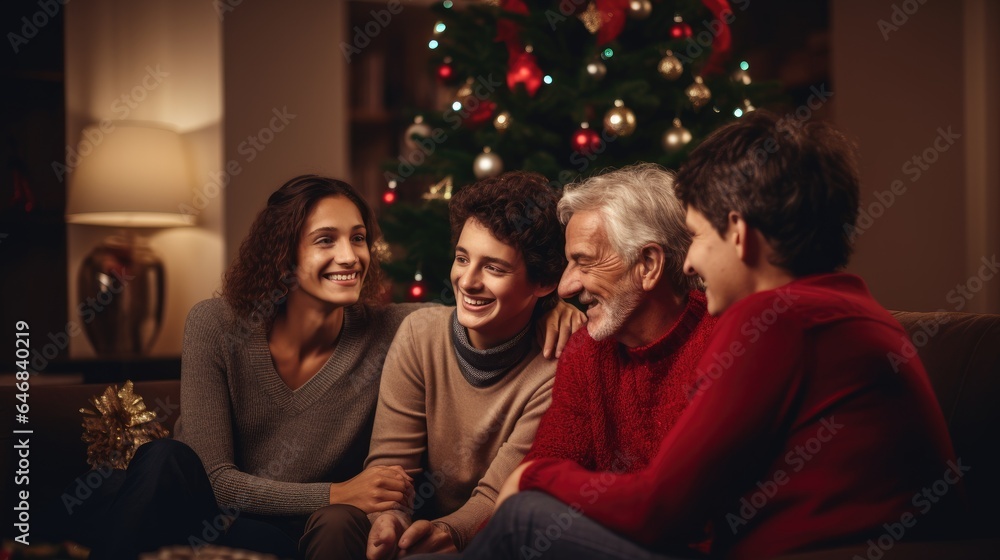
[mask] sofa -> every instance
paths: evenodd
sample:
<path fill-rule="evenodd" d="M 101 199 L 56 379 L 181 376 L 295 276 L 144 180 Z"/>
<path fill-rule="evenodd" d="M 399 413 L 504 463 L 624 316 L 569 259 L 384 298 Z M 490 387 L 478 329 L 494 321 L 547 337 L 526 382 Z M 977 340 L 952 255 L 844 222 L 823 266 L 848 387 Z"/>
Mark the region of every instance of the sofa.
<path fill-rule="evenodd" d="M 31 542 L 37 542 L 57 540 L 57 524 L 63 516 L 56 515 L 55 508 L 63 508 L 62 494 L 69 486 L 79 496 L 87 496 L 86 481 L 81 480 L 82 488 L 75 488 L 76 478 L 89 470 L 86 460 L 86 445 L 81 438 L 83 432 L 81 408 L 94 409 L 89 398 L 102 394 L 107 384 L 83 384 L 63 385 L 35 382 L 30 385 L 28 403 L 30 407 L 28 428 L 34 432 L 27 436 L 11 433 L 16 429 L 21 429 L 26 426 L 14 425 L 14 414 L 7 406 L 15 401 L 15 389 L 9 382 L 0 388 L 0 407 L 3 411 L 0 436 L 0 472 L 11 473 L 15 472 L 18 458 L 14 453 L 15 438 L 29 437 L 29 491 Z M 155 411 L 165 427 L 172 427 L 179 414 L 179 379 L 134 383 L 136 394 L 142 396 L 148 409 Z M 0 491 L 0 503 L 5 504 L 4 516 L 12 516 L 11 510 L 5 505 L 19 502 L 16 493 L 25 487 L 15 485 L 14 476 L 5 476 Z M 16 535 L 12 519 L 5 518 L 0 530 L 4 540 L 11 539 Z"/>
<path fill-rule="evenodd" d="M 855 547 L 796 555 L 787 558 L 798 560 L 852 559 L 856 557 L 874 560 L 933 558 L 996 558 L 1000 548 L 1000 477 L 1000 443 L 997 434 L 1000 427 L 1000 316 L 945 312 L 937 313 L 893 312 L 907 330 L 926 368 L 951 432 L 957 455 L 971 469 L 964 479 L 972 510 L 969 539 L 963 541 L 926 543 L 894 543 L 886 549 L 873 542 Z M 52 508 L 63 507 L 60 497 L 66 487 L 73 487 L 76 478 L 87 470 L 79 409 L 90 406 L 89 398 L 102 392 L 105 385 L 50 385 L 35 383 L 30 390 L 31 443 L 30 450 L 30 502 L 32 541 L 50 536 L 54 530 Z M 147 407 L 159 414 L 165 426 L 172 427 L 179 411 L 179 380 L 134 382 L 136 393 L 144 397 Z M 14 414 L 7 406 L 15 401 L 14 388 L 7 382 L 0 390 L 0 406 L 4 412 L 0 417 L 0 471 L 10 474 L 16 470 L 17 458 L 14 454 Z M 6 476 L 0 490 L 0 504 L 15 504 L 14 476 Z M 5 540 L 13 537 L 13 522 L 0 523 Z"/>

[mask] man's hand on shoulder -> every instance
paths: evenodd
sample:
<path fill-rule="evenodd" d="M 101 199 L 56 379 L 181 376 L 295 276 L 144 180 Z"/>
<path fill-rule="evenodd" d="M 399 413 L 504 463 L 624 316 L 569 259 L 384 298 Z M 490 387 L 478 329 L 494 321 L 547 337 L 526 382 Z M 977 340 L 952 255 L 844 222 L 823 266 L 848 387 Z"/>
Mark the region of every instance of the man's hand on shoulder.
<path fill-rule="evenodd" d="M 560 299 L 556 306 L 539 319 L 537 326 L 539 331 L 539 337 L 542 344 L 543 354 L 546 358 L 555 359 L 561 356 L 571 335 L 587 322 L 587 316 L 575 307 Z"/>

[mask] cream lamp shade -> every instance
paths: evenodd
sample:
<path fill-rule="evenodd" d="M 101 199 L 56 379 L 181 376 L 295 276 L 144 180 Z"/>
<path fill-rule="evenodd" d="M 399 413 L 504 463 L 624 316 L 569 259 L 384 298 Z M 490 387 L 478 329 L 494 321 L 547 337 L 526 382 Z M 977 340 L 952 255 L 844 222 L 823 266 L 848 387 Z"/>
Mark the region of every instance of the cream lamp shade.
<path fill-rule="evenodd" d="M 106 121 L 103 127 L 89 126 L 83 132 L 79 149 L 80 161 L 71 175 L 67 202 L 66 219 L 67 223 L 127 227 L 168 227 L 192 225 L 195 220 L 181 210 L 185 204 L 190 204 L 193 179 L 186 148 L 180 134 L 166 127 L 127 121 Z M 107 131 L 109 122 L 115 127 Z"/>
<path fill-rule="evenodd" d="M 134 228 L 161 228 L 191 225 L 194 219 L 182 211 L 190 203 L 193 177 L 183 139 L 177 132 L 166 127 L 126 121 L 105 121 L 101 125 L 84 128 L 78 150 L 80 160 L 70 178 L 66 216 L 67 223 L 124 228 L 121 235 L 109 237 L 85 256 L 79 270 L 77 284 L 78 300 L 98 302 L 100 310 L 84 322 L 84 330 L 99 357 L 130 359 L 147 355 L 157 336 L 163 319 L 165 303 L 165 267 L 144 238 L 134 232 Z"/>

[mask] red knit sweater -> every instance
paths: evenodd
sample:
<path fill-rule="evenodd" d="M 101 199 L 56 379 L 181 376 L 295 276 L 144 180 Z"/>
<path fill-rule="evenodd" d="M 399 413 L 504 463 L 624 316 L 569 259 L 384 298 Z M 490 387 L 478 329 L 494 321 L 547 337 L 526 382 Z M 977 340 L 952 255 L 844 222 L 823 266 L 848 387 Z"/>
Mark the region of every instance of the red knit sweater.
<path fill-rule="evenodd" d="M 589 469 L 634 472 L 644 468 L 655 454 L 668 430 L 674 425 L 689 402 L 689 393 L 696 379 L 695 368 L 708 342 L 716 320 L 707 314 L 705 296 L 701 291 L 690 291 L 687 305 L 676 323 L 659 339 L 643 347 L 627 348 L 610 338 L 597 342 L 583 328 L 576 332 L 570 340 L 558 363 L 550 408 L 542 418 L 532 447 L 525 460 L 544 458 L 568 459 Z"/>
<path fill-rule="evenodd" d="M 896 320 L 873 300 L 861 278 L 844 273 L 804 277 L 776 290 L 757 293 L 734 304 L 722 316 L 698 369 L 705 373 L 692 402 L 645 469 L 607 479 L 588 470 L 585 463 L 555 459 L 539 459 L 523 472 L 520 488 L 542 490 L 567 503 L 580 506 L 584 514 L 611 529 L 646 546 L 662 550 L 684 541 L 708 521 L 714 520 L 713 556 L 758 559 L 806 549 L 868 542 L 883 548 L 900 539 L 933 535 L 941 521 L 962 508 L 961 477 L 969 467 L 954 457 L 945 422 L 920 360 L 912 354 L 908 336 Z M 593 489 L 596 479 L 601 485 L 599 494 L 585 495 L 583 488 Z"/>

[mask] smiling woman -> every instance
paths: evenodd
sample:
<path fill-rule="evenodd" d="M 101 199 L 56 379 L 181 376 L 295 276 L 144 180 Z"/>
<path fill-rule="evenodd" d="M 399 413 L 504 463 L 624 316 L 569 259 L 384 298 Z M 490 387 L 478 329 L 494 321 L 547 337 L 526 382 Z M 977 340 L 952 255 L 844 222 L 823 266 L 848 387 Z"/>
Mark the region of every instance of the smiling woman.
<path fill-rule="evenodd" d="M 176 426 L 176 440 L 160 440 L 139 448 L 116 495 L 106 497 L 115 505 L 93 517 L 101 520 L 103 529 L 93 532 L 93 558 L 130 558 L 167 544 L 210 542 L 294 558 L 307 515 L 330 503 L 349 504 L 368 514 L 407 504 L 412 492 L 411 478 L 399 467 L 386 466 L 360 473 L 368 447 L 382 366 L 392 337 L 404 317 L 421 305 L 381 305 L 379 258 L 373 248 L 380 234 L 371 209 L 348 183 L 308 174 L 291 180 L 271 195 L 266 206 L 257 216 L 225 278 L 222 297 L 203 301 L 191 310 L 185 327 L 181 380 L 181 419 Z M 205 535 L 203 523 L 223 529 Z"/>
<path fill-rule="evenodd" d="M 358 256 L 362 274 L 358 295 L 353 302 L 376 303 L 381 293 L 382 275 L 377 252 L 372 249 L 381 235 L 371 207 L 349 184 L 333 179 L 307 175 L 291 180 L 270 196 L 266 208 L 258 215 L 240 249 L 239 255 L 227 273 L 222 295 L 240 316 L 260 320 L 269 328 L 277 316 L 276 309 L 287 295 L 293 294 L 303 278 L 302 268 L 308 267 L 314 257 L 322 260 L 325 248 L 321 243 L 330 243 L 339 235 L 348 241 L 360 234 L 364 236 L 364 242 L 351 245 L 367 253 L 365 258 Z M 332 267 L 325 272 L 339 272 Z"/>
<path fill-rule="evenodd" d="M 367 227 L 357 206 L 347 198 L 340 196 L 331 196 L 318 201 L 306 221 L 298 249 L 298 268 L 296 274 L 300 289 L 289 294 L 289 299 L 311 298 L 321 302 L 341 306 L 351 304 L 359 300 L 365 274 L 369 270 L 370 252 L 367 243 Z"/>

